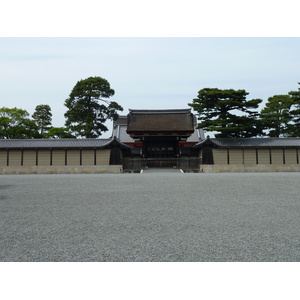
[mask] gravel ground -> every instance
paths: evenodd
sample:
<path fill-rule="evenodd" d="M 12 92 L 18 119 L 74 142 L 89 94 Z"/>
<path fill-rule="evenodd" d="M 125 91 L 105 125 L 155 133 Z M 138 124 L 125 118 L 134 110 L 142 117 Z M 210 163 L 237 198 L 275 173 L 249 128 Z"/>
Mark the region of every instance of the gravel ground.
<path fill-rule="evenodd" d="M 271 261 L 300 261 L 300 173 L 256 173 L 190 174 L 159 172 L 146 172 L 142 174 L 57 175 L 0 175 L 0 261 L 42 261 L 71 261 L 106 261 L 117 262 L 152 261 L 159 262 L 176 261 L 205 262 L 242 261 Z"/>

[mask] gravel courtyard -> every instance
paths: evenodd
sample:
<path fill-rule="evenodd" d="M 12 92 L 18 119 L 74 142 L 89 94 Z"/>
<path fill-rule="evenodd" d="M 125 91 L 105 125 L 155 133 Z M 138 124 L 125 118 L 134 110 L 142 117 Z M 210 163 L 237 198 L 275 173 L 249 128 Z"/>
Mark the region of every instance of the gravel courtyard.
<path fill-rule="evenodd" d="M 0 261 L 32 261 L 72 262 L 76 261 L 145 262 L 169 262 L 182 261 L 197 262 L 250 261 L 255 262 L 300 261 L 300 173 L 261 173 L 183 174 L 179 172 L 146 172 L 142 174 L 57 175 L 0 175 Z"/>

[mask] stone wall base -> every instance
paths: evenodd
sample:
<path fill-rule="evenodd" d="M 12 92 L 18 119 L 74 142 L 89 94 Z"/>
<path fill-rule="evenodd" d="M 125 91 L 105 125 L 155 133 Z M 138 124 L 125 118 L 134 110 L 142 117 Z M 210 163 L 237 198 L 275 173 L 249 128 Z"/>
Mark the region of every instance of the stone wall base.
<path fill-rule="evenodd" d="M 200 172 L 209 173 L 235 172 L 300 172 L 300 165 L 298 164 L 274 164 L 270 165 L 264 164 L 243 165 L 237 164 L 223 165 L 219 164 L 221 165 L 201 165 L 200 168 Z"/>
<path fill-rule="evenodd" d="M 13 174 L 90 174 L 113 173 L 123 173 L 123 169 L 122 165 L 101 165 L 96 166 L 34 166 L 12 167 L 14 166 L 6 167 L 0 167 L 0 174 L 6 175 Z"/>

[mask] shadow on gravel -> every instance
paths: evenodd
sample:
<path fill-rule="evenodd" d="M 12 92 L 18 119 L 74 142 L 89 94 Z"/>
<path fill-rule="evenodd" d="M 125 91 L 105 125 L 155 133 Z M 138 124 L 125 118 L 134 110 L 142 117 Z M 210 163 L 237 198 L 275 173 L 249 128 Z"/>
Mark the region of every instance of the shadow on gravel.
<path fill-rule="evenodd" d="M 11 185 L 1 185 L 0 183 L 0 201 L 3 200 L 7 199 L 8 198 L 4 195 L 3 195 L 1 191 L 4 190 L 9 189 L 13 186 Z"/>

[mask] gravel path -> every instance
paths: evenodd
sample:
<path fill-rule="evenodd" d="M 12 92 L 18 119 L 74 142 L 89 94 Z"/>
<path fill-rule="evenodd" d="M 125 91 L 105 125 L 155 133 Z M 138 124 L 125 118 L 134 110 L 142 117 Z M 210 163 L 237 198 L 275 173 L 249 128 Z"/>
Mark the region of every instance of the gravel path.
<path fill-rule="evenodd" d="M 192 261 L 300 261 L 300 173 L 256 173 L 194 174 L 148 172 L 141 174 L 58 175 L 0 175 L 0 261 L 128 261 Z"/>

